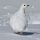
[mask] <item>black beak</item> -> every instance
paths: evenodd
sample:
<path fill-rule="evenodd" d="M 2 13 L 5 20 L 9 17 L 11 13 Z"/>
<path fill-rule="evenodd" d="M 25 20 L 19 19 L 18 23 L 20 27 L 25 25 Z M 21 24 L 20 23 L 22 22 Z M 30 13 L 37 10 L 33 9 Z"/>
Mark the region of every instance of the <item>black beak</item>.
<path fill-rule="evenodd" d="M 29 6 L 31 5 L 26 5 Z"/>

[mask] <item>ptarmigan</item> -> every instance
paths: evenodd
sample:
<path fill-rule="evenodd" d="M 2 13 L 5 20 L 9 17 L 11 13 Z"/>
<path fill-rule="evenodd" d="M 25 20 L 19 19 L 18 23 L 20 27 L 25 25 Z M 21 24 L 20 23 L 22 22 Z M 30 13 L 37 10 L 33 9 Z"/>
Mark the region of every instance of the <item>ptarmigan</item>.
<path fill-rule="evenodd" d="M 10 18 L 10 25 L 15 33 L 22 33 L 26 28 L 25 24 L 26 26 L 26 16 L 25 11 L 26 7 L 28 7 L 30 5 L 22 4 L 18 11 Z"/>

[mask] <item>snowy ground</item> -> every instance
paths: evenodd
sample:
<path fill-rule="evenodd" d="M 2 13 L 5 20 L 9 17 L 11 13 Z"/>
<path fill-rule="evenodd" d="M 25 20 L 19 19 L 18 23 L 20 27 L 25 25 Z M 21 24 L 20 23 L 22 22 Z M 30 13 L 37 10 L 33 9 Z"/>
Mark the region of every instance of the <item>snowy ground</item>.
<path fill-rule="evenodd" d="M 24 32 L 24 34 L 22 35 L 14 34 L 12 29 L 9 27 L 1 27 L 0 30 L 0 40 L 40 40 L 40 24 L 39 26 L 35 25 L 37 26 L 29 25 L 31 26 L 27 28 L 30 30 Z"/>
<path fill-rule="evenodd" d="M 39 3 L 40 5 L 40 0 L 26 0 L 28 1 L 24 0 L 0 0 L 0 40 L 40 40 L 40 6 Z M 12 29 L 9 24 L 9 22 L 11 15 L 13 15 L 19 8 L 22 3 L 24 3 L 25 2 L 31 6 L 26 10 L 27 14 L 28 12 L 30 16 L 29 20 L 29 24 L 27 28 L 28 28 L 28 32 L 26 29 L 25 32 L 23 34 L 23 35 L 14 34 Z M 31 9 L 31 7 L 32 7 L 32 8 Z M 36 23 L 36 21 L 37 21 L 37 22 Z M 38 23 L 38 24 L 37 25 L 37 23 Z"/>

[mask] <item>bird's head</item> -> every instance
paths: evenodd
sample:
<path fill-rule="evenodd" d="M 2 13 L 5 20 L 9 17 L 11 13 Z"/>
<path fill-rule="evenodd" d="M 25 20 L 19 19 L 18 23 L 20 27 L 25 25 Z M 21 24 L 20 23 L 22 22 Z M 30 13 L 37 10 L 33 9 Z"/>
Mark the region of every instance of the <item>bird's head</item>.
<path fill-rule="evenodd" d="M 21 8 L 24 9 L 30 6 L 28 5 L 24 3 L 24 4 L 21 5 Z"/>
<path fill-rule="evenodd" d="M 21 5 L 20 9 L 24 10 L 25 9 L 29 7 L 29 5 L 28 5 L 24 3 L 24 4 Z"/>

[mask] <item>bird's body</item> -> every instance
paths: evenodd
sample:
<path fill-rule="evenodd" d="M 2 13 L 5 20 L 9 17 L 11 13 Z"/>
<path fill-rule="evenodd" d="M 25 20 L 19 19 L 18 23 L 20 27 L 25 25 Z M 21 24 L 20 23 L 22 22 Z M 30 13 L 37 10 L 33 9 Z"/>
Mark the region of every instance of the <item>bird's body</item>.
<path fill-rule="evenodd" d="M 14 31 L 15 32 L 23 32 L 26 28 L 26 15 L 25 17 L 26 13 L 25 15 L 24 10 L 22 6 L 10 19 L 10 24 Z"/>

